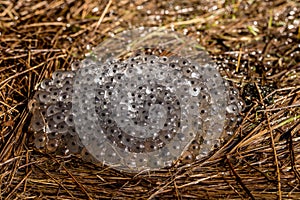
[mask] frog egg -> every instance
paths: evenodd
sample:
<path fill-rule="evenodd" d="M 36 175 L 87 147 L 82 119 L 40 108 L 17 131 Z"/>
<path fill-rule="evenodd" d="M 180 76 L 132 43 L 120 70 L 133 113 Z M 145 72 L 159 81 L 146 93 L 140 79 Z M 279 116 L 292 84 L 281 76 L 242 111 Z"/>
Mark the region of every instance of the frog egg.
<path fill-rule="evenodd" d="M 39 102 L 47 104 L 48 103 L 51 101 L 51 96 L 49 92 L 43 91 L 38 91 L 37 94 Z"/>
<path fill-rule="evenodd" d="M 55 124 L 56 123 L 57 124 L 63 122 L 64 120 L 64 115 L 62 113 L 58 113 L 52 116 L 51 117 Z"/>
<path fill-rule="evenodd" d="M 170 59 L 166 56 L 162 56 L 157 59 L 159 59 L 158 63 L 159 62 L 163 64 L 168 64 L 169 60 Z"/>
<path fill-rule="evenodd" d="M 47 134 L 48 139 L 59 139 L 57 140 L 61 139 L 61 134 L 57 132 L 52 132 Z"/>
<path fill-rule="evenodd" d="M 79 139 L 77 135 L 71 135 L 67 134 L 65 137 L 66 145 L 67 148 L 71 154 L 75 154 L 80 153 L 81 148 L 81 144 Z"/>
<path fill-rule="evenodd" d="M 35 113 L 35 114 L 32 118 L 30 124 L 31 129 L 36 132 L 41 131 L 45 128 L 44 120 L 40 113 Z"/>
<path fill-rule="evenodd" d="M 46 146 L 47 150 L 47 151 L 51 153 L 56 151 L 59 145 L 59 140 L 55 139 L 49 139 L 47 142 Z"/>
<path fill-rule="evenodd" d="M 74 126 L 74 118 L 72 114 L 66 114 L 65 117 L 65 123 L 69 126 Z"/>
<path fill-rule="evenodd" d="M 182 157 L 181 160 L 182 163 L 184 164 L 188 164 L 192 163 L 195 159 L 195 154 L 194 156 L 193 152 L 187 151 L 185 151 L 181 157 Z"/>
<path fill-rule="evenodd" d="M 239 109 L 237 104 L 235 103 L 233 103 L 229 105 L 226 107 L 227 114 L 228 113 L 238 114 L 239 113 Z"/>
<path fill-rule="evenodd" d="M 47 138 L 44 133 L 40 132 L 39 133 L 35 133 L 34 136 L 34 145 L 37 149 L 41 149 L 45 147 L 47 140 Z"/>
<path fill-rule="evenodd" d="M 63 79 L 64 75 L 64 71 L 62 70 L 58 70 L 52 73 L 52 78 L 55 82 L 55 80 L 59 80 Z"/>
<path fill-rule="evenodd" d="M 55 105 L 51 105 L 47 108 L 46 112 L 46 116 L 48 117 L 56 114 L 60 112 L 60 109 Z"/>
<path fill-rule="evenodd" d="M 76 61 L 71 64 L 71 69 L 74 71 L 76 71 L 82 67 L 82 63 L 80 61 Z"/>
<path fill-rule="evenodd" d="M 52 83 L 52 79 L 45 79 L 41 82 L 40 87 L 41 89 L 45 89 L 49 87 Z"/>
<path fill-rule="evenodd" d="M 50 93 L 50 97 L 51 99 L 55 99 L 56 100 L 59 96 L 61 90 L 58 88 L 55 88 L 51 89 Z"/>
<path fill-rule="evenodd" d="M 68 130 L 68 125 L 63 121 L 57 124 L 57 132 L 60 133 L 66 133 Z"/>
<path fill-rule="evenodd" d="M 66 92 L 63 92 L 59 94 L 58 99 L 60 101 L 66 103 L 66 104 L 71 103 L 72 99 L 71 100 L 71 95 Z"/>
<path fill-rule="evenodd" d="M 47 133 L 56 132 L 57 130 L 57 123 L 51 118 L 47 118 L 46 125 L 46 131 Z"/>
<path fill-rule="evenodd" d="M 162 161 L 159 159 L 152 159 L 148 160 L 147 166 L 148 165 L 150 167 L 155 169 L 158 168 L 163 165 Z"/>
<path fill-rule="evenodd" d="M 98 163 L 98 160 L 90 154 L 86 148 L 83 148 L 80 153 L 82 160 L 87 162 Z"/>

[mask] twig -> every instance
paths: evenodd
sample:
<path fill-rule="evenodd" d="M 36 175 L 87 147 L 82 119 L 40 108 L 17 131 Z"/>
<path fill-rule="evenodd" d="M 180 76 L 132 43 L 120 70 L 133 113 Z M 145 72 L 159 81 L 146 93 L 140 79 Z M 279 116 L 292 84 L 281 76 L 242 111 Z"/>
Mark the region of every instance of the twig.
<path fill-rule="evenodd" d="M 109 0 L 109 1 L 106 6 L 102 14 L 99 19 L 93 32 L 92 33 L 93 36 L 97 30 L 102 22 L 110 6 L 112 2 L 112 0 Z"/>
<path fill-rule="evenodd" d="M 236 180 L 242 187 L 246 192 L 251 199 L 254 200 L 255 200 L 255 199 L 251 192 L 250 191 L 243 182 L 241 178 L 238 174 L 234 169 L 234 168 L 231 163 L 228 156 L 226 158 L 227 164 L 228 164 L 230 169 L 236 178 Z"/>

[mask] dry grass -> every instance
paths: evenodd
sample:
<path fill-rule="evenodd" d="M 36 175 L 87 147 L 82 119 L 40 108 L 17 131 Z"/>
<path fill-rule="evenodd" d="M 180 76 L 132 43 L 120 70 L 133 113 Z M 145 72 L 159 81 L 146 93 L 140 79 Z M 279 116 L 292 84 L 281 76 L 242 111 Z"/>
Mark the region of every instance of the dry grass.
<path fill-rule="evenodd" d="M 73 0 L 41 1 L 0 1 L 0 199 L 136 199 L 140 198 L 181 199 L 300 199 L 300 193 L 300 64 L 300 32 L 299 21 L 300 5 L 295 1 L 276 0 L 272 1 L 212 1 L 204 0 L 199 4 L 197 0 L 187 1 L 150 1 L 138 0 L 131 4 L 129 0 L 115 1 L 94 0 L 78 1 Z M 134 27 L 153 26 L 173 26 L 180 32 L 187 32 L 190 36 L 199 38 L 199 43 L 207 49 L 218 63 L 224 63 L 222 74 L 239 88 L 247 104 L 242 124 L 231 139 L 209 159 L 180 167 L 143 174 L 125 174 L 106 167 L 101 167 L 82 162 L 80 158 L 72 157 L 54 157 L 32 149 L 27 142 L 30 135 L 27 130 L 29 117 L 27 104 L 33 93 L 36 85 L 55 70 L 60 68 L 69 69 L 72 61 L 83 58 L 85 53 L 89 52 L 91 47 L 95 46 L 111 33 Z"/>

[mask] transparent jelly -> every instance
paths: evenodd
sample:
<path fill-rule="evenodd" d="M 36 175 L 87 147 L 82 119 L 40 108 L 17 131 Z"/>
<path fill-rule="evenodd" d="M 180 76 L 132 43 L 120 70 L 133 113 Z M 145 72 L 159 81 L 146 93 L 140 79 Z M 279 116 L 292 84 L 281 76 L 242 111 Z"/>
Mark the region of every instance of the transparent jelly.
<path fill-rule="evenodd" d="M 34 97 L 35 105 L 32 109 L 33 116 L 31 122 L 31 128 L 35 133 L 34 146 L 39 149 L 46 148 L 50 152 L 69 154 L 80 154 L 84 159 L 95 162 L 100 162 L 120 170 L 135 172 L 146 170 L 155 170 L 173 165 L 178 159 L 182 159 L 184 163 L 203 158 L 209 154 L 220 140 L 227 133 L 231 133 L 234 128 L 242 108 L 242 104 L 237 91 L 230 88 L 220 75 L 216 66 L 210 59 L 207 53 L 191 38 L 177 34 L 176 32 L 159 28 L 142 28 L 125 31 L 112 38 L 106 40 L 92 51 L 84 60 L 72 63 L 72 71 L 57 71 L 52 74 L 52 79 L 44 79 Z"/>

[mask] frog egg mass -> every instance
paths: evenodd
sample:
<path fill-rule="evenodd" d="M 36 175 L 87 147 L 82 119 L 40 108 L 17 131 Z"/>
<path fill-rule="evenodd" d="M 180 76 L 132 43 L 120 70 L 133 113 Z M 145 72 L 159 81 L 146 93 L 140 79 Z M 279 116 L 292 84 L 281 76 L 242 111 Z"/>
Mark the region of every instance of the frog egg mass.
<path fill-rule="evenodd" d="M 104 61 L 88 58 L 80 62 L 73 62 L 71 71 L 54 71 L 51 79 L 46 79 L 41 82 L 33 98 L 32 115 L 30 126 L 34 134 L 33 145 L 38 149 L 51 153 L 63 155 L 70 154 L 81 155 L 83 159 L 88 159 L 108 165 L 120 170 L 130 171 L 153 170 L 171 166 L 177 161 L 189 162 L 206 157 L 222 139 L 232 134 L 239 119 L 239 114 L 242 108 L 242 102 L 238 96 L 238 92 L 227 83 L 220 75 L 215 65 L 210 62 L 204 64 L 180 55 L 160 55 L 153 53 L 140 53 L 117 59 L 108 59 Z"/>

